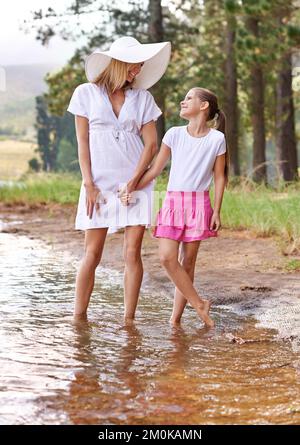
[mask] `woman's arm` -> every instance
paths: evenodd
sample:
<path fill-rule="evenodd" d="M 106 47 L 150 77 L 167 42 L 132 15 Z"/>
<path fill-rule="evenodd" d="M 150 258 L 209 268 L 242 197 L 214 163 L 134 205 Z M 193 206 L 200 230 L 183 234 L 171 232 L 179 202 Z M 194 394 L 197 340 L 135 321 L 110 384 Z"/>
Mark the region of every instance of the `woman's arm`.
<path fill-rule="evenodd" d="M 214 197 L 214 209 L 213 214 L 211 219 L 210 228 L 212 230 L 218 230 L 221 226 L 220 213 L 225 185 L 226 180 L 224 172 L 225 170 L 225 153 L 216 157 L 216 161 L 215 162 L 213 172 L 214 170 L 214 190 L 215 188 Z"/>
<path fill-rule="evenodd" d="M 141 132 L 144 144 L 144 148 L 135 171 L 133 176 L 127 184 L 127 192 L 129 193 L 133 191 L 141 177 L 147 169 L 151 163 L 158 149 L 157 142 L 157 136 L 156 125 L 154 121 L 152 121 L 142 126 Z"/>
<path fill-rule="evenodd" d="M 79 163 L 84 184 L 85 185 L 93 185 L 93 180 L 91 170 L 91 164 L 89 146 L 89 122 L 87 118 L 77 115 L 75 117 L 75 122 L 76 134 L 78 146 L 78 155 Z"/>
<path fill-rule="evenodd" d="M 89 145 L 89 122 L 87 118 L 77 115 L 75 117 L 75 122 L 76 134 L 78 146 L 78 158 L 84 185 L 86 189 L 86 200 L 87 214 L 91 220 L 93 212 L 95 206 L 97 211 L 101 207 L 97 201 L 98 194 L 102 192 L 94 185 L 91 169 L 91 163 Z"/>

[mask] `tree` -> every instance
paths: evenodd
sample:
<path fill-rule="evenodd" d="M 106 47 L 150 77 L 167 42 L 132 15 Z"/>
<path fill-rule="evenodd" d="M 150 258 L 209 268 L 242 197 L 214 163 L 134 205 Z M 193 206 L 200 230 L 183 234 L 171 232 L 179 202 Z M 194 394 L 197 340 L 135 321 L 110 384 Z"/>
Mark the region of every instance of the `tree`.
<path fill-rule="evenodd" d="M 48 171 L 54 170 L 56 166 L 57 144 L 57 136 L 59 133 L 58 118 L 51 116 L 49 116 L 45 99 L 43 96 L 36 96 L 36 107 L 37 115 L 36 122 L 38 149 L 41 157 L 43 170 Z"/>
<path fill-rule="evenodd" d="M 79 170 L 78 155 L 77 150 L 77 146 L 66 139 L 62 138 L 58 144 L 57 165 L 57 169 L 63 171 L 67 171 L 78 172 Z"/>
<path fill-rule="evenodd" d="M 226 126 L 227 127 L 226 134 L 227 142 L 230 152 L 230 161 L 232 173 L 236 176 L 240 176 L 239 149 L 239 120 L 238 97 L 238 81 L 237 74 L 236 51 L 236 36 L 237 20 L 235 15 L 238 10 L 236 2 L 231 1 L 225 3 L 226 30 L 225 33 L 226 74 L 225 83 L 225 89 L 227 92 L 225 103 L 225 112 L 227 117 Z"/>
<path fill-rule="evenodd" d="M 293 181 L 299 179 L 298 170 L 297 147 L 295 129 L 295 115 L 293 99 L 292 80 L 292 62 L 293 50 L 295 46 L 299 48 L 300 42 L 300 28 L 295 26 L 291 20 L 292 13 L 294 9 L 293 2 L 290 0 L 280 1 L 277 16 L 277 25 L 280 31 L 281 38 L 283 45 L 279 62 L 276 87 L 276 153 L 282 178 L 286 181 Z"/>

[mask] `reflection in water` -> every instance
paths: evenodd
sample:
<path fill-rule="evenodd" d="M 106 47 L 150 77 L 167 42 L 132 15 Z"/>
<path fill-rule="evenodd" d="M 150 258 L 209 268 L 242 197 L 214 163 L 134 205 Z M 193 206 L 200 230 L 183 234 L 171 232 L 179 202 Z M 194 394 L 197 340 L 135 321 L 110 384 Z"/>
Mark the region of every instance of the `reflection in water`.
<path fill-rule="evenodd" d="M 100 268 L 97 272 L 97 281 L 90 308 L 89 320 L 73 323 L 71 317 L 76 267 L 67 253 L 60 259 L 42 244 L 23 237 L 0 234 L 1 277 L 0 312 L 0 361 L 0 422 L 15 424 L 182 424 L 282 423 L 295 424 L 300 422 L 299 389 L 299 372 L 296 355 L 287 343 L 277 341 L 276 331 L 257 328 L 253 319 L 232 312 L 229 306 L 214 311 L 217 327 L 213 330 L 202 329 L 192 311 L 187 308 L 184 328 L 172 328 L 168 324 L 172 296 L 156 289 L 143 288 L 136 324 L 130 327 L 122 326 L 122 277 L 118 273 Z M 225 335 L 235 333 L 247 340 L 243 345 L 231 343 Z"/>

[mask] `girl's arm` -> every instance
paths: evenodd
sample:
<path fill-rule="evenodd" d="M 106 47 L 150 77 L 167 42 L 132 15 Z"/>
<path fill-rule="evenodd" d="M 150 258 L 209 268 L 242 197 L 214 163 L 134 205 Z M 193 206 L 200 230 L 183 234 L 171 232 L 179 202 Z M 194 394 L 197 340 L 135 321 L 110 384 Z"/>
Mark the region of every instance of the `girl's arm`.
<path fill-rule="evenodd" d="M 95 205 L 97 210 L 99 207 L 99 203 L 97 203 L 97 198 L 99 194 L 100 190 L 96 186 L 93 181 L 91 169 L 91 165 L 89 145 L 89 122 L 87 118 L 77 115 L 75 117 L 75 122 L 76 134 L 78 146 L 78 158 L 84 185 L 86 189 L 86 200 L 87 214 L 91 220 Z"/>
<path fill-rule="evenodd" d="M 142 176 L 145 172 L 152 161 L 158 149 L 157 142 L 157 138 L 156 125 L 154 121 L 151 121 L 146 124 L 142 126 L 141 132 L 144 144 L 144 148 L 135 171 L 133 176 L 127 184 L 127 192 L 130 193 L 135 189 L 137 184 Z"/>
<path fill-rule="evenodd" d="M 139 190 L 144 188 L 150 181 L 157 177 L 161 173 L 168 161 L 170 157 L 171 150 L 170 149 L 166 144 L 162 143 L 161 148 L 153 164 L 144 174 L 140 180 L 135 188 L 135 190 Z"/>
<path fill-rule="evenodd" d="M 221 226 L 220 213 L 225 186 L 226 180 L 224 172 L 225 170 L 225 153 L 216 157 L 216 159 L 213 170 L 214 172 L 214 190 L 215 188 L 214 197 L 214 209 L 210 224 L 210 230 L 218 231 Z"/>

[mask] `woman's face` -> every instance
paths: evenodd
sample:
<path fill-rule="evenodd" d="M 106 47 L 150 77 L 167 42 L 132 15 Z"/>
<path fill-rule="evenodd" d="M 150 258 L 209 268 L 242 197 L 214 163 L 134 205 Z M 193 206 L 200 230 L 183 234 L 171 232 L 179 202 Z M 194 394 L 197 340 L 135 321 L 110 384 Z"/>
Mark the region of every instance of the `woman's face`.
<path fill-rule="evenodd" d="M 207 109 L 209 105 L 207 101 L 203 102 L 192 88 L 186 95 L 184 99 L 180 103 L 181 108 L 180 113 L 180 117 L 185 118 L 189 118 L 195 116 L 199 114 L 201 110 L 203 110 Z"/>
<path fill-rule="evenodd" d="M 144 64 L 144 62 L 140 62 L 142 63 L 133 64 L 129 69 L 128 74 L 126 80 L 131 83 L 132 82 L 133 82 L 136 76 L 140 73 L 141 69 Z"/>

